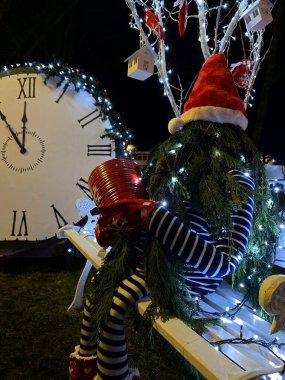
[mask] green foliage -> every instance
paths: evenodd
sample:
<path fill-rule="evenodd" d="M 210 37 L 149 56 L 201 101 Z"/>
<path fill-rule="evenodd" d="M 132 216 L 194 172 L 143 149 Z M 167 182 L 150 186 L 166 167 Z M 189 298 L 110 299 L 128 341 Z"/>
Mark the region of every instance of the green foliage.
<path fill-rule="evenodd" d="M 92 314 L 92 324 L 96 333 L 92 340 L 97 341 L 102 327 L 106 324 L 115 291 L 121 281 L 126 278 L 131 274 L 130 270 L 132 257 L 130 254 L 130 244 L 128 244 L 124 238 L 120 237 L 113 246 L 111 251 L 105 256 L 104 263 L 94 276 L 93 285 L 90 289 L 89 295 L 87 295 L 93 305 Z"/>
<path fill-rule="evenodd" d="M 199 121 L 189 123 L 183 131 L 176 133 L 153 149 L 150 156 L 149 163 L 144 172 L 143 179 L 151 199 L 160 201 L 165 199 L 170 210 L 176 213 L 187 223 L 183 201 L 189 201 L 192 207 L 204 214 L 210 226 L 213 237 L 218 239 L 223 228 L 230 232 L 231 228 L 231 212 L 239 208 L 242 202 L 246 200 L 250 192 L 227 175 L 227 171 L 232 168 L 249 171 L 255 182 L 254 198 L 255 202 L 253 224 L 249 243 L 245 257 L 238 269 L 229 280 L 235 286 L 250 293 L 250 299 L 256 307 L 258 303 L 258 289 L 261 282 L 271 271 L 270 265 L 273 261 L 278 230 L 276 222 L 276 213 L 274 208 L 268 206 L 271 196 L 260 154 L 245 132 L 238 127 L 228 124 L 220 124 Z M 244 288 L 239 287 L 240 283 L 244 284 Z"/>
<path fill-rule="evenodd" d="M 146 254 L 144 256 L 146 272 L 146 282 L 150 290 L 150 298 L 158 301 L 156 305 L 151 304 L 151 305 L 145 313 L 155 320 L 159 315 L 163 321 L 167 320 L 170 317 L 178 316 L 185 317 L 184 313 L 184 305 L 179 295 L 179 289 L 185 287 L 183 280 L 179 275 L 183 267 L 178 260 L 173 260 L 172 257 L 165 255 L 160 246 L 156 238 L 149 239 L 149 241 L 145 249 Z M 151 252 L 152 254 L 148 256 L 147 252 Z M 170 273 L 172 275 L 165 276 Z"/>

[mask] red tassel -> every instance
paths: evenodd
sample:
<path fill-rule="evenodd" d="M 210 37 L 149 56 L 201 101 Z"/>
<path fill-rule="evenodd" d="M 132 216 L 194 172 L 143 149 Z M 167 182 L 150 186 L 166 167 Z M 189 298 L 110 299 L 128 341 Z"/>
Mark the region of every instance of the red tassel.
<path fill-rule="evenodd" d="M 179 11 L 179 16 L 178 20 L 179 28 L 179 33 L 181 37 L 184 35 L 186 29 L 187 23 L 188 9 L 188 5 L 187 0 L 184 0 L 182 5 Z"/>

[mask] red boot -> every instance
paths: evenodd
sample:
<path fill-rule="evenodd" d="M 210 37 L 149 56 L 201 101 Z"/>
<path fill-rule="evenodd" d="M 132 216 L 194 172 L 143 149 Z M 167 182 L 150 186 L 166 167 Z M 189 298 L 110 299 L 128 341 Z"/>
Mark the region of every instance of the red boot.
<path fill-rule="evenodd" d="M 79 346 L 75 346 L 75 350 L 71 355 L 70 353 L 69 362 L 69 380 L 93 380 L 97 374 L 97 356 L 84 357 L 79 355 Z"/>
<path fill-rule="evenodd" d="M 129 379 L 127 380 L 139 380 L 141 379 L 140 376 L 139 370 L 136 368 L 129 368 Z"/>

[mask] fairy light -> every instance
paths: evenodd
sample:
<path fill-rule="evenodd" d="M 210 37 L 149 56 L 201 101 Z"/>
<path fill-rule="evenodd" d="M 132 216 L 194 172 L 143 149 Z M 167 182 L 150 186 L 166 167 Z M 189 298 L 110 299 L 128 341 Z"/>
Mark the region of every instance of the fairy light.
<path fill-rule="evenodd" d="M 224 317 L 220 317 L 220 319 L 223 323 L 227 324 L 231 324 L 232 322 L 232 321 Z"/>
<path fill-rule="evenodd" d="M 268 375 L 269 379 L 270 380 L 283 380 L 283 376 L 281 374 L 275 373 L 276 374 L 272 374 Z"/>
<path fill-rule="evenodd" d="M 277 193 L 282 189 L 278 186 L 275 186 L 273 189 L 275 193 Z"/>
<path fill-rule="evenodd" d="M 240 318 L 236 317 L 235 316 L 234 322 L 241 326 L 243 325 L 243 322 Z"/>

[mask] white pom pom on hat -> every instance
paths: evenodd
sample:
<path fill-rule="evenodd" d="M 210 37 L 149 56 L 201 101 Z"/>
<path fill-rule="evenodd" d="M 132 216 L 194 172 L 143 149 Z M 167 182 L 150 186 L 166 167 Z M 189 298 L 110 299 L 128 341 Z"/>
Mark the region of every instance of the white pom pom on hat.
<path fill-rule="evenodd" d="M 182 130 L 183 130 L 184 124 L 182 119 L 180 118 L 174 118 L 170 120 L 168 124 L 168 129 L 171 134 L 173 134 Z"/>
<path fill-rule="evenodd" d="M 196 82 L 187 100 L 184 105 L 183 114 L 178 118 L 171 119 L 168 125 L 168 131 L 172 134 L 182 130 L 184 125 L 192 121 L 198 120 L 219 123 L 226 123 L 239 126 L 242 130 L 246 130 L 248 123 L 247 114 L 242 100 L 239 95 L 234 83 L 233 77 L 231 72 L 228 68 L 224 53 L 220 53 L 214 55 L 207 59 L 201 69 Z"/>

